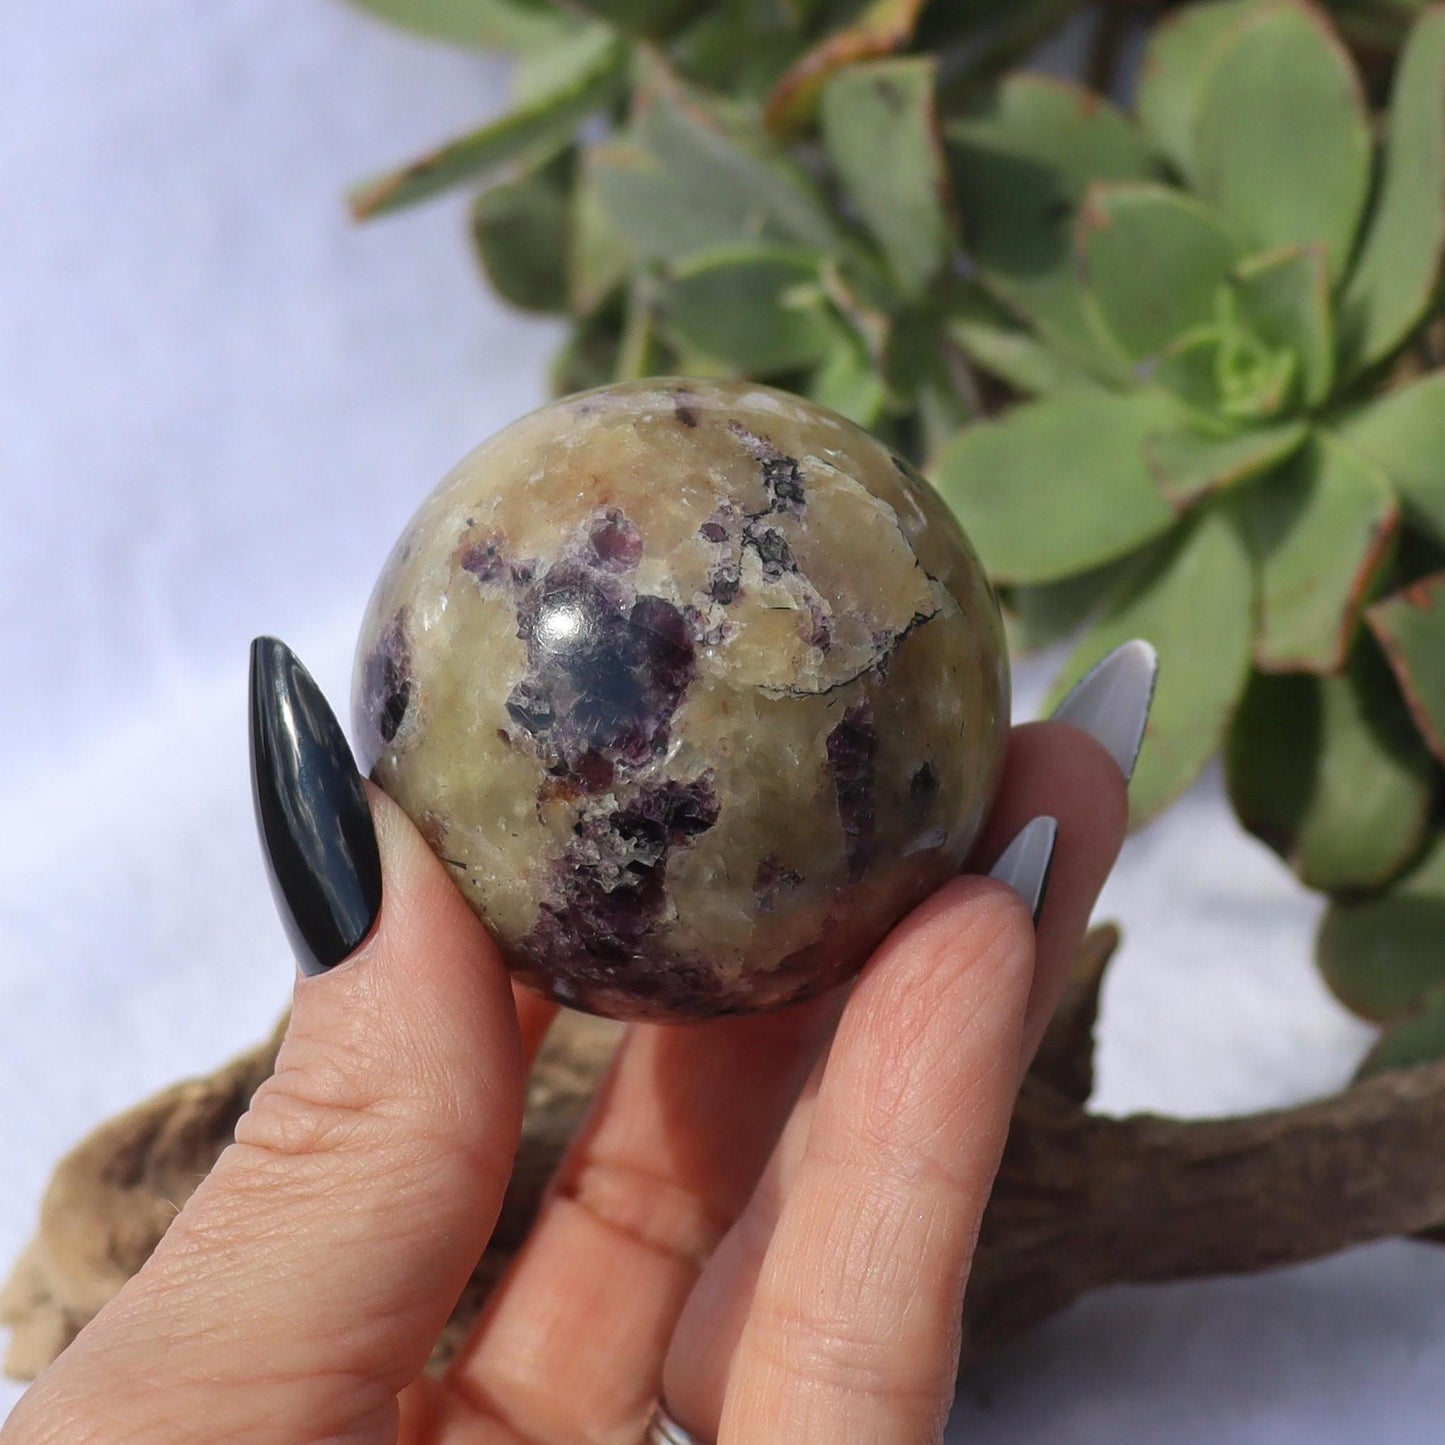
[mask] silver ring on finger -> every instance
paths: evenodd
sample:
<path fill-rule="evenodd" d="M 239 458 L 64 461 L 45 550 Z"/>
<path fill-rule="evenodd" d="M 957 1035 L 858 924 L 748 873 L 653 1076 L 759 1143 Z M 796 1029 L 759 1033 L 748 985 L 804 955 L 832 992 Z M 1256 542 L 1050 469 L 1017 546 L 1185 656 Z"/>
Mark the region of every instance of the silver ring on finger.
<path fill-rule="evenodd" d="M 673 1419 L 662 1402 L 658 1401 L 650 1418 L 642 1445 L 711 1445 L 711 1443 L 689 1432 Z"/>

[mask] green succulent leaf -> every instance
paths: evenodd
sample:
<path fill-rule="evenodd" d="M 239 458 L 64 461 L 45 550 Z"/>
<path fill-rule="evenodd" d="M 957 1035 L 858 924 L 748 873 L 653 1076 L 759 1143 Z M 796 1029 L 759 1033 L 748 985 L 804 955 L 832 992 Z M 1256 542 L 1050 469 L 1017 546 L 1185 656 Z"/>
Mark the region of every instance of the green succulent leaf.
<path fill-rule="evenodd" d="M 1082 675 L 1113 648 L 1136 636 L 1152 642 L 1160 657 L 1159 678 L 1141 753 L 1130 787 L 1131 822 L 1137 827 L 1148 821 L 1191 784 L 1221 744 L 1247 680 L 1254 623 L 1254 591 L 1250 556 L 1231 519 L 1218 506 L 1206 506 L 1130 567 L 1117 594 L 1085 636 L 1054 685 L 1046 708 L 1051 708 Z"/>
<path fill-rule="evenodd" d="M 884 415 L 888 396 L 887 389 L 872 358 L 859 337 L 841 321 L 835 321 L 828 351 L 811 376 L 807 389 L 810 399 L 847 417 L 859 425 L 869 428 L 876 427 Z"/>
<path fill-rule="evenodd" d="M 760 104 L 782 76 L 806 48 L 807 40 L 797 12 L 751 0 L 714 0 L 672 37 L 668 47 L 669 59 L 683 77 L 710 90 L 740 96 Z"/>
<path fill-rule="evenodd" d="M 1175 521 L 1175 513 L 1162 496 L 1146 463 L 1145 444 L 1150 435 L 1178 424 L 1178 404 L 1160 392 L 1142 391 L 1130 394 L 1069 393 L 1019 406 L 1001 417 L 966 428 L 939 455 L 933 479 L 979 551 L 993 578 L 1004 583 L 1053 582 L 1120 557 L 1162 533 Z"/>
<path fill-rule="evenodd" d="M 552 363 L 549 380 L 553 396 L 561 396 L 607 384 L 615 380 L 622 326 L 620 307 L 611 307 L 574 323 Z"/>
<path fill-rule="evenodd" d="M 1027 397 L 1042 397 L 1075 390 L 1098 390 L 1099 384 L 1093 375 L 1044 344 L 1031 332 L 1012 324 L 997 325 L 980 319 L 959 317 L 948 322 L 948 333 L 957 343 L 965 356 L 985 372 Z"/>
<path fill-rule="evenodd" d="M 1227 428 L 1272 421 L 1287 410 L 1297 391 L 1299 360 L 1291 351 L 1265 345 L 1239 318 L 1237 297 L 1232 289 L 1221 289 L 1216 296 L 1216 321 L 1193 328 L 1165 351 L 1154 370 L 1154 379 L 1197 413 L 1201 424 Z"/>
<path fill-rule="evenodd" d="M 1433 991 L 1422 1000 L 1416 1011 L 1392 1024 L 1379 1038 L 1358 1069 L 1356 1077 L 1362 1079 L 1393 1071 L 1435 1062 L 1445 1057 L 1445 987 Z"/>
<path fill-rule="evenodd" d="M 1234 281 L 1240 319 L 1267 348 L 1294 358 L 1297 363 L 1298 401 L 1311 408 L 1326 400 L 1334 380 L 1334 337 L 1330 306 L 1330 290 L 1324 255 L 1319 245 L 1288 248 L 1247 260 L 1237 270 Z"/>
<path fill-rule="evenodd" d="M 660 87 L 650 95 L 626 140 L 594 148 L 593 165 L 598 201 L 612 226 L 644 260 L 679 260 L 731 242 L 752 241 L 802 245 L 832 254 L 844 249 L 843 238 L 814 182 L 745 116 L 672 87 Z"/>
<path fill-rule="evenodd" d="M 1225 38 L 1201 89 L 1195 117 L 1194 181 L 1201 194 L 1234 220 L 1261 249 L 1321 243 L 1332 279 L 1339 278 L 1347 262 L 1370 185 L 1372 146 L 1368 118 L 1360 86 L 1347 52 L 1317 10 L 1302 3 L 1265 6 Z"/>
<path fill-rule="evenodd" d="M 570 164 L 556 163 L 480 192 L 473 204 L 471 216 L 472 239 L 481 265 L 497 294 L 520 309 L 549 313 L 569 310 L 568 263 Z"/>
<path fill-rule="evenodd" d="M 645 261 L 685 258 L 727 240 L 738 240 L 754 234 L 765 240 L 791 240 L 767 223 L 749 228 L 749 208 L 735 204 L 732 197 L 709 197 L 702 186 L 690 185 L 686 170 L 680 178 L 671 175 L 636 140 L 623 138 L 597 144 L 588 150 L 588 168 L 599 216 L 630 253 Z"/>
<path fill-rule="evenodd" d="M 948 122 L 945 135 L 967 247 L 988 289 L 1074 362 L 1107 379 L 1128 380 L 1128 361 L 1103 333 L 1074 269 L 1071 247 L 1074 219 L 1089 187 L 1097 182 L 1148 179 L 1156 164 L 1144 140 L 1126 117 L 1106 100 L 1084 89 L 1038 75 L 1018 74 L 975 96 L 966 112 Z"/>
<path fill-rule="evenodd" d="M 1036 334 L 1018 324 L 1001 305 L 975 284 L 958 287 L 946 302 L 944 326 L 947 337 L 979 368 L 1026 396 L 1044 396 L 1070 390 L 1098 390 L 1099 384 L 1090 373 L 1041 341 Z"/>
<path fill-rule="evenodd" d="M 1413 30 L 1399 62 L 1390 111 L 1379 194 L 1359 258 L 1341 299 L 1341 332 L 1346 371 L 1357 371 L 1390 354 L 1424 317 L 1439 286 L 1445 247 L 1445 5 L 1436 4 L 1426 11 Z"/>
<path fill-rule="evenodd" d="M 611 222 L 599 198 L 593 169 L 595 148 L 589 147 L 582 151 L 572 191 L 568 229 L 567 286 L 570 309 L 579 316 L 590 315 L 621 287 L 632 269 L 633 259 L 630 247 Z"/>
<path fill-rule="evenodd" d="M 381 19 L 426 36 L 450 42 L 527 53 L 546 51 L 570 38 L 582 24 L 578 17 L 547 0 L 350 0 L 353 5 Z"/>
<path fill-rule="evenodd" d="M 829 32 L 797 59 L 776 84 L 767 100 L 766 115 L 769 131 L 780 136 L 791 135 L 806 127 L 814 118 L 823 89 L 831 77 L 847 67 L 906 49 L 928 0 L 870 0 L 839 28 Z"/>
<path fill-rule="evenodd" d="M 1439 542 L 1445 543 L 1445 371 L 1436 371 L 1418 379 L 1359 410 L 1339 424 L 1336 431 L 1351 446 L 1381 468 L 1400 497 L 1409 518 Z"/>
<path fill-rule="evenodd" d="M 1445 760 L 1445 572 L 1418 581 L 1373 605 L 1366 614 L 1368 624 L 1387 654 L 1421 736 L 1438 758 Z"/>
<path fill-rule="evenodd" d="M 1346 1006 L 1367 1019 L 1392 1020 L 1419 1007 L 1430 993 L 1445 984 L 1445 835 L 1438 835 L 1420 861 L 1385 894 L 1359 901 L 1335 901 L 1323 916 L 1315 952 L 1326 984 Z"/>
<path fill-rule="evenodd" d="M 626 381 L 663 374 L 679 374 L 684 371 L 674 360 L 684 348 L 669 343 L 660 326 L 654 278 L 643 274 L 633 278 L 626 292 L 622 326 L 614 369 L 614 381 Z M 716 362 L 710 360 L 708 369 L 693 374 L 715 374 Z"/>
<path fill-rule="evenodd" d="M 912 57 L 856 65 L 840 71 L 823 91 L 820 116 L 825 152 L 849 196 L 882 250 L 905 293 L 916 296 L 926 290 L 947 264 L 953 249 L 952 198 L 935 108 L 936 64 L 932 58 Z"/>
<path fill-rule="evenodd" d="M 1154 433 L 1144 443 L 1146 463 L 1165 499 L 1181 513 L 1209 494 L 1262 475 L 1288 459 L 1304 443 L 1310 432 L 1307 422 L 1290 421 L 1236 433 L 1201 430 L 1187 425 Z"/>
<path fill-rule="evenodd" d="M 1193 325 L 1166 349 L 1155 371 L 1156 379 L 1200 412 L 1235 425 L 1253 424 L 1321 403 L 1331 388 L 1334 364 L 1328 281 L 1319 245 L 1284 248 L 1244 259 L 1212 293 L 1212 316 Z"/>
<path fill-rule="evenodd" d="M 924 380 L 919 390 L 915 405 L 914 448 L 920 457 L 930 459 L 937 457 L 965 425 L 973 424 L 982 413 L 979 399 L 961 390 L 949 371 L 947 362 L 941 357 L 939 363 Z"/>
<path fill-rule="evenodd" d="M 1244 825 L 1286 859 L 1308 887 L 1331 891 L 1379 889 L 1409 863 L 1426 837 L 1435 773 L 1379 651 L 1368 642 L 1354 651 L 1348 671 L 1336 676 L 1254 674 L 1232 727 L 1226 752 L 1226 775 L 1231 802 Z"/>
<path fill-rule="evenodd" d="M 699 6 L 702 0 L 569 0 L 565 7 L 550 0 L 350 0 L 360 8 L 403 27 L 437 39 L 529 54 L 544 51 L 573 35 L 587 14 L 626 30 L 649 34 L 667 31 Z"/>
<path fill-rule="evenodd" d="M 1234 425 L 1258 423 L 1325 400 L 1333 379 L 1333 346 L 1328 283 L 1319 246 L 1286 248 L 1243 260 L 1211 290 L 1212 315 L 1195 323 L 1166 349 L 1155 372 L 1156 379 L 1196 410 Z"/>
<path fill-rule="evenodd" d="M 1133 361 L 1155 356 L 1188 329 L 1212 320 L 1217 293 L 1240 256 L 1239 240 L 1223 220 L 1202 203 L 1184 193 L 1158 184 L 1135 183 L 1100 183 L 1089 190 L 1079 217 L 1076 244 L 1077 260 L 1106 327 Z"/>
<path fill-rule="evenodd" d="M 1239 494 L 1239 509 L 1259 566 L 1261 599 L 1260 628 L 1255 650 L 1256 664 L 1266 672 L 1340 672 L 1372 585 L 1389 555 L 1398 525 L 1398 507 L 1383 473 L 1358 453 L 1324 435 L 1315 435 L 1279 473 Z"/>
<path fill-rule="evenodd" d="M 692 258 L 675 269 L 663 284 L 660 301 L 667 329 L 681 344 L 747 374 L 770 375 L 816 365 L 827 355 L 835 333 L 820 284 L 820 255 L 805 250 L 746 245 L 724 248 Z"/>
<path fill-rule="evenodd" d="M 555 90 L 539 95 L 504 116 L 406 166 L 363 183 L 349 193 L 351 210 L 361 220 L 396 210 L 434 196 L 462 182 L 478 179 L 513 161 L 543 163 L 571 144 L 580 125 L 619 93 L 625 70 L 626 47 L 606 31 L 588 30 L 569 43 L 570 59 Z"/>
<path fill-rule="evenodd" d="M 1153 28 L 1144 57 L 1135 107 L 1142 127 L 1159 150 L 1184 177 L 1193 179 L 1196 162 L 1194 153 L 1196 117 L 1203 88 L 1230 34 L 1277 0 L 1216 0 L 1212 3 L 1191 4 L 1175 11 Z"/>
<path fill-rule="evenodd" d="M 569 5 L 626 32 L 648 36 L 666 36 L 698 11 L 705 0 L 566 0 Z"/>
<path fill-rule="evenodd" d="M 1054 645 L 1078 633 L 1118 591 L 1123 577 L 1137 565 L 1135 558 L 1126 558 L 1054 583 L 1012 587 L 1001 590 L 1006 633 L 1011 653 L 1029 653 Z"/>
<path fill-rule="evenodd" d="M 527 107 L 569 87 L 580 65 L 586 65 L 589 56 L 601 48 L 617 42 L 616 32 L 606 25 L 594 22 L 582 24 L 554 45 L 519 55 L 511 69 L 511 101 L 514 109 Z"/>

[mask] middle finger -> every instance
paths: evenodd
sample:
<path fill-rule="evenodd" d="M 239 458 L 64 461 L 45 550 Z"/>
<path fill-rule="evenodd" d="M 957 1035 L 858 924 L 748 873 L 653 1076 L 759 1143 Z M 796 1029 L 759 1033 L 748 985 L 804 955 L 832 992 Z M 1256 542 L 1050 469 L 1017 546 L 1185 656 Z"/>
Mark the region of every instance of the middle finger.
<path fill-rule="evenodd" d="M 846 990 L 835 991 L 778 1013 L 683 1025 L 637 1024 L 628 1029 L 582 1128 L 565 1155 L 528 1237 L 448 1373 L 451 1387 L 531 1441 L 638 1438 L 658 1389 L 663 1359 L 677 1318 L 703 1265 L 750 1195 L 813 1061 L 834 1027 Z"/>

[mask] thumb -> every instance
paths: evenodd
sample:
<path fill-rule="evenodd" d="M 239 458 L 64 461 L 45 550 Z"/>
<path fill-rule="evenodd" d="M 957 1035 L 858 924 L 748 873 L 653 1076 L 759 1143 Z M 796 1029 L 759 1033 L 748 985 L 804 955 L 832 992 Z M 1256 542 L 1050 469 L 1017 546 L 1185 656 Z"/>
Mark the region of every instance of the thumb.
<path fill-rule="evenodd" d="M 97 1437 L 172 1441 L 220 1437 L 261 1443 L 327 1439 L 365 1445 L 397 1438 L 397 1393 L 419 1373 L 494 1227 L 520 1133 L 524 1082 L 523 1051 L 509 978 L 487 934 L 404 813 L 359 778 L 337 722 L 311 678 L 282 643 L 261 638 L 252 653 L 252 740 L 258 816 L 281 910 L 302 963 L 290 1026 L 273 1077 L 258 1090 L 233 1142 L 174 1222 L 148 1264 L 94 1321 L 20 1407 L 41 1420 L 102 1421 Z"/>

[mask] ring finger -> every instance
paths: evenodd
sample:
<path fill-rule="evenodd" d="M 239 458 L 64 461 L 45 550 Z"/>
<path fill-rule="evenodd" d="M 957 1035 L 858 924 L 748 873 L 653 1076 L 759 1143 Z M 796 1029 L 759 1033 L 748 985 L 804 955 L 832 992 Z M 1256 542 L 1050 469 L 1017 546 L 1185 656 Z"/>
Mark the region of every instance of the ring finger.
<path fill-rule="evenodd" d="M 966 877 L 950 883 L 898 927 L 871 961 L 848 1002 L 825 1065 L 803 1153 L 772 1235 L 734 1358 L 716 1439 L 744 1441 L 774 1439 L 891 1445 L 939 1437 L 956 1376 L 962 1296 L 977 1230 L 1000 1155 L 1018 1082 L 1016 1065 L 1033 968 L 1034 936 L 1028 911 L 1015 892 L 998 882 Z"/>
<path fill-rule="evenodd" d="M 1097 746 L 1082 744 L 1074 729 L 1048 724 L 1014 729 L 997 806 L 979 845 L 979 857 L 991 861 L 1029 818 L 1046 812 L 1058 816 L 1058 834 L 1048 896 L 1037 927 L 1037 963 L 1021 1041 L 1020 1074 L 1027 1067 L 1074 960 L 1092 909 L 1124 837 L 1127 808 L 1124 789 L 1145 724 L 1153 685 L 1152 656 L 1138 657 L 1139 643 L 1114 653 L 1066 702 L 1075 727 L 1087 731 Z M 806 1084 L 751 1201 L 724 1240 L 686 1305 L 665 1365 L 663 1393 L 674 1417 L 705 1436 L 715 1432 L 735 1357 L 774 1230 L 807 1145 L 822 1072 L 821 1062 Z M 1114 707 L 1098 707 L 1100 690 Z"/>

